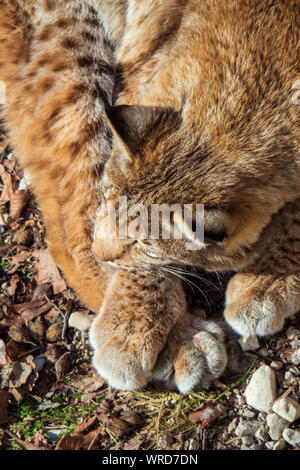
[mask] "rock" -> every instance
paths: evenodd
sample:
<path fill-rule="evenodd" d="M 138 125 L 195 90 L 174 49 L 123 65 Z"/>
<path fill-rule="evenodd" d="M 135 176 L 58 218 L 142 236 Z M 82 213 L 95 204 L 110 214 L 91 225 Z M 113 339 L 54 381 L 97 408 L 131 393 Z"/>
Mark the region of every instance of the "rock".
<path fill-rule="evenodd" d="M 282 439 L 278 440 L 278 441 L 274 443 L 273 450 L 283 450 L 286 446 L 285 440 L 283 439 Z"/>
<path fill-rule="evenodd" d="M 240 450 L 249 451 L 254 451 L 261 450 L 261 446 L 258 444 L 254 444 L 250 446 L 242 445 L 241 444 Z"/>
<path fill-rule="evenodd" d="M 243 417 L 251 419 L 255 417 L 256 415 L 256 413 L 247 409 L 243 411 L 242 414 Z"/>
<path fill-rule="evenodd" d="M 39 372 L 42 370 L 45 364 L 46 360 L 44 357 L 38 356 L 34 358 L 34 362 L 36 366 L 36 371 Z"/>
<path fill-rule="evenodd" d="M 292 339 L 297 336 L 300 335 L 300 331 L 296 329 L 293 327 L 289 327 L 285 333 L 285 335 L 289 338 L 287 339 Z"/>
<path fill-rule="evenodd" d="M 88 331 L 95 316 L 94 315 L 90 315 L 84 314 L 80 312 L 73 312 L 68 321 L 69 327 L 75 328 L 81 331 Z"/>
<path fill-rule="evenodd" d="M 242 444 L 249 447 L 250 445 L 251 447 L 254 443 L 254 440 L 252 436 L 245 436 L 243 437 L 242 438 Z"/>
<path fill-rule="evenodd" d="M 278 361 L 272 361 L 270 365 L 270 367 L 274 370 L 278 370 L 282 369 L 283 365 L 282 362 Z"/>
<path fill-rule="evenodd" d="M 234 418 L 231 422 L 228 427 L 228 433 L 231 434 L 234 432 L 238 424 L 238 418 Z"/>
<path fill-rule="evenodd" d="M 282 435 L 285 441 L 289 444 L 294 447 L 296 447 L 300 446 L 300 431 L 295 429 L 285 429 Z"/>
<path fill-rule="evenodd" d="M 296 380 L 291 371 L 286 371 L 288 372 L 285 372 L 284 378 L 286 382 L 291 383 L 295 381 Z"/>
<path fill-rule="evenodd" d="M 300 369 L 298 367 L 294 366 L 293 366 L 289 369 L 291 373 L 295 376 L 299 376 L 300 374 Z"/>
<path fill-rule="evenodd" d="M 271 413 L 267 416 L 266 421 L 269 429 L 268 434 L 269 432 L 269 435 L 273 441 L 277 441 L 281 438 L 283 430 L 288 427 L 288 421 L 279 416 L 275 413 Z"/>
<path fill-rule="evenodd" d="M 45 436 L 50 440 L 56 442 L 56 441 L 58 442 L 63 434 L 67 431 L 67 427 L 66 429 L 53 429 L 45 432 Z"/>
<path fill-rule="evenodd" d="M 274 444 L 275 444 L 274 441 L 270 441 L 265 443 L 265 447 L 268 449 L 273 450 Z"/>
<path fill-rule="evenodd" d="M 199 442 L 195 439 L 191 439 L 188 446 L 188 450 L 198 450 L 200 449 L 200 445 Z"/>
<path fill-rule="evenodd" d="M 246 336 L 248 337 L 243 337 L 239 339 L 239 343 L 243 351 L 249 351 L 258 349 L 260 345 L 259 346 L 259 342 L 257 336 Z"/>
<path fill-rule="evenodd" d="M 300 363 L 300 349 L 299 345 L 292 354 L 291 358 L 291 362 L 296 365 L 299 365 Z"/>
<path fill-rule="evenodd" d="M 249 436 L 254 436 L 257 431 L 260 427 L 261 426 L 259 422 L 255 420 L 251 421 L 246 421 L 242 419 L 241 419 L 236 429 L 235 430 L 235 435 L 240 437 Z"/>
<path fill-rule="evenodd" d="M 261 426 L 257 431 L 255 434 L 255 438 L 261 441 L 266 442 L 268 438 L 268 433 L 264 426 Z"/>
<path fill-rule="evenodd" d="M 279 416 L 288 421 L 291 423 L 297 420 L 300 416 L 300 405 L 293 398 L 287 397 L 283 397 L 278 399 L 277 399 L 273 405 L 273 411 L 279 415 Z"/>
<path fill-rule="evenodd" d="M 266 412 L 270 411 L 273 403 L 276 398 L 276 380 L 274 371 L 267 365 L 263 365 L 254 373 L 245 391 L 245 395 L 247 404 L 257 410 Z"/>

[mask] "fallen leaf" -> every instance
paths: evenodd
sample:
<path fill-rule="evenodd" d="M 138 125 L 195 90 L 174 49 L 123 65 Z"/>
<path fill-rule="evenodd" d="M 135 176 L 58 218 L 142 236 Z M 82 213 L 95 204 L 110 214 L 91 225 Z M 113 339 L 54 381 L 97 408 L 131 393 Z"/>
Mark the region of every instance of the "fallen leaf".
<path fill-rule="evenodd" d="M 80 390 L 86 393 L 90 393 L 95 392 L 102 388 L 106 382 L 105 381 L 105 380 L 98 375 L 88 376 L 84 376 L 80 375 L 76 377 L 75 377 L 72 382 L 73 386 L 75 386 Z"/>
<path fill-rule="evenodd" d="M 20 266 L 22 266 L 27 259 L 31 256 L 31 253 L 27 251 L 23 251 L 12 257 L 11 258 L 11 262 L 7 271 L 8 274 L 13 274 L 18 270 Z"/>
<path fill-rule="evenodd" d="M 144 421 L 140 414 L 134 411 L 128 410 L 130 411 L 122 411 L 120 415 L 120 418 L 126 422 L 131 425 L 136 426 L 140 425 L 144 423 Z"/>
<path fill-rule="evenodd" d="M 200 427 L 201 429 L 209 425 L 219 417 L 224 415 L 226 413 L 227 407 L 219 403 L 205 402 L 199 408 L 199 409 L 194 412 L 189 414 L 189 419 L 192 423 L 196 424 L 201 423 Z"/>
<path fill-rule="evenodd" d="M 102 432 L 97 417 L 93 417 L 85 423 L 79 424 L 73 432 L 69 435 L 64 435 L 60 440 L 57 445 L 55 450 L 79 450 L 98 449 L 98 438 L 102 437 Z M 93 428 L 97 428 L 93 430 Z"/>
<path fill-rule="evenodd" d="M 6 424 L 10 419 L 8 415 L 8 404 L 11 396 L 9 392 L 2 390 L 0 390 L 0 425 Z"/>
<path fill-rule="evenodd" d="M 0 164 L 0 176 L 3 182 L 3 188 L 1 193 L 0 200 L 1 202 L 5 203 L 9 202 L 13 193 L 17 186 L 14 180 L 9 172 L 7 172 L 3 164 Z"/>
<path fill-rule="evenodd" d="M 39 300 L 38 302 L 31 302 L 33 303 L 28 302 L 20 304 L 14 304 L 9 307 L 9 313 L 7 317 L 2 321 L 3 324 L 9 326 L 26 322 L 32 320 L 40 315 L 49 311 L 52 307 L 50 303 L 45 300 L 42 304 Z"/>
<path fill-rule="evenodd" d="M 70 362 L 70 353 L 66 351 L 55 363 L 55 368 L 56 376 L 58 381 L 62 380 L 70 371 L 71 367 Z"/>
<path fill-rule="evenodd" d="M 28 191 L 24 190 L 16 190 L 11 194 L 10 201 L 10 210 L 9 215 L 12 219 L 17 220 L 20 218 L 27 204 L 30 199 L 30 194 Z"/>
<path fill-rule="evenodd" d="M 37 250 L 33 251 L 32 256 L 36 257 L 36 263 L 35 265 L 38 270 L 36 277 L 37 284 L 41 284 L 50 283 L 53 287 L 54 295 L 59 294 L 66 290 L 67 286 L 58 269 L 48 249 L 44 249 L 42 250 Z"/>

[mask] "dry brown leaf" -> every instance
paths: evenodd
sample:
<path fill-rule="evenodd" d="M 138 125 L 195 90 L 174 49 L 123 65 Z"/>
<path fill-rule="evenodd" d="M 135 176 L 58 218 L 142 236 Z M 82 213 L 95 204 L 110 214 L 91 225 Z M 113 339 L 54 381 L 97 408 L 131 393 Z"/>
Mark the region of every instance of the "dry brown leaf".
<path fill-rule="evenodd" d="M 92 393 L 97 391 L 103 387 L 106 382 L 105 381 L 105 380 L 98 375 L 88 376 L 79 375 L 73 379 L 72 384 L 78 388 L 80 390 L 86 393 Z"/>
<path fill-rule="evenodd" d="M 53 286 L 54 295 L 60 294 L 67 289 L 66 284 L 59 271 L 48 249 L 41 250 L 35 250 L 32 254 L 36 259 L 36 266 L 38 270 L 36 277 L 35 277 L 38 285 L 48 283 L 52 284 Z"/>
<path fill-rule="evenodd" d="M 27 251 L 23 251 L 12 257 L 11 258 L 11 262 L 7 271 L 8 274 L 13 274 L 18 270 L 20 266 L 22 266 L 27 259 L 31 256 L 31 253 Z"/>
<path fill-rule="evenodd" d="M 42 303 L 40 302 L 36 302 L 11 305 L 9 309 L 9 313 L 7 317 L 2 321 L 3 324 L 9 326 L 26 322 L 32 320 L 40 315 L 49 311 L 52 307 L 50 303 L 46 301 Z"/>
<path fill-rule="evenodd" d="M 9 392 L 2 390 L 0 390 L 0 425 L 6 424 L 10 419 L 8 415 L 8 404 L 11 396 Z"/>
<path fill-rule="evenodd" d="M 3 187 L 0 198 L 0 201 L 6 203 L 10 201 L 11 197 L 11 196 L 16 188 L 16 185 L 14 179 L 13 179 L 11 174 L 7 172 L 3 164 L 0 164 L 0 176 L 3 182 Z"/>
<path fill-rule="evenodd" d="M 224 415 L 226 413 L 227 407 L 219 403 L 209 402 L 204 402 L 199 408 L 199 409 L 194 412 L 189 414 L 189 419 L 192 423 L 196 424 L 201 423 L 200 427 L 201 429 L 209 425 L 219 417 Z"/>
<path fill-rule="evenodd" d="M 143 424 L 144 422 L 144 421 L 140 414 L 134 411 L 128 410 L 130 411 L 122 411 L 120 415 L 120 418 L 125 421 L 129 424 L 133 426 L 137 426 Z"/>
<path fill-rule="evenodd" d="M 72 435 L 66 435 L 61 438 L 56 447 L 55 450 L 96 450 L 98 447 L 98 441 L 101 436 L 100 430 L 95 430 L 85 435 L 78 435 L 80 434 Z"/>
<path fill-rule="evenodd" d="M 57 445 L 56 450 L 81 450 L 96 449 L 98 446 L 98 441 L 101 436 L 101 428 L 99 428 L 99 422 L 97 417 L 93 417 L 85 423 L 79 424 L 76 428 L 70 435 L 66 435 L 61 438 Z M 93 430 L 91 429 L 96 428 Z"/>
<path fill-rule="evenodd" d="M 55 363 L 55 368 L 56 376 L 58 381 L 62 380 L 70 371 L 71 367 L 70 362 L 70 353 L 66 351 Z"/>
<path fill-rule="evenodd" d="M 9 215 L 12 219 L 17 220 L 20 218 L 30 198 L 30 194 L 28 191 L 24 190 L 16 190 L 11 194 L 10 201 L 10 210 Z"/>

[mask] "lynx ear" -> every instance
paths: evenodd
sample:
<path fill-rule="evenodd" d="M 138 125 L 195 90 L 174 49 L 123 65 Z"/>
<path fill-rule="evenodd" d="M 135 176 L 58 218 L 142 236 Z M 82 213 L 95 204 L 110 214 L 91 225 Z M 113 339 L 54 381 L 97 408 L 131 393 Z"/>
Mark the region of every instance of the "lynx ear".
<path fill-rule="evenodd" d="M 106 110 L 106 119 L 115 137 L 118 139 L 119 143 L 126 152 L 127 156 L 131 160 L 133 156 L 139 152 L 150 138 L 155 133 L 157 137 L 162 135 L 162 131 L 166 129 L 167 123 L 170 132 L 174 126 L 174 121 L 178 122 L 178 113 L 170 108 L 165 108 L 146 106 L 132 105 L 134 106 L 122 105 L 112 107 Z"/>

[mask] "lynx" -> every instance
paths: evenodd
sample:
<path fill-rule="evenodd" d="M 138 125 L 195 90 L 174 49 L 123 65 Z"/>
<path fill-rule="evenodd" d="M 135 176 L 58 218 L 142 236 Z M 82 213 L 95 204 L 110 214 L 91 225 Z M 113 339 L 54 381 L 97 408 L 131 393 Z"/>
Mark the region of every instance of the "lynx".
<path fill-rule="evenodd" d="M 300 6 L 298 1 L 211 0 L 93 1 L 34 1 L 1 1 L 0 26 L 1 49 L 0 76 L 7 88 L 5 120 L 15 152 L 31 180 L 33 189 L 44 215 L 49 247 L 57 263 L 83 303 L 97 313 L 90 332 L 95 368 L 113 387 L 125 389 L 141 388 L 153 379 L 172 382 L 183 393 L 208 384 L 225 370 L 226 358 L 222 329 L 215 323 L 192 316 L 188 311 L 178 267 L 199 266 L 208 271 L 236 271 L 227 289 L 224 316 L 230 326 L 244 338 L 274 334 L 283 327 L 284 319 L 300 309 L 300 131 L 300 107 L 294 104 L 292 86 L 300 77 Z M 109 231 L 109 216 L 103 217 L 105 206 L 116 207 L 124 194 L 130 203 L 149 207 L 154 204 L 203 204 L 205 209 L 205 240 L 196 240 L 198 250 L 187 250 L 184 240 L 147 239 L 116 240 Z M 182 224 L 182 230 L 189 239 L 189 228 Z"/>

